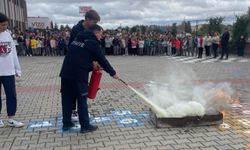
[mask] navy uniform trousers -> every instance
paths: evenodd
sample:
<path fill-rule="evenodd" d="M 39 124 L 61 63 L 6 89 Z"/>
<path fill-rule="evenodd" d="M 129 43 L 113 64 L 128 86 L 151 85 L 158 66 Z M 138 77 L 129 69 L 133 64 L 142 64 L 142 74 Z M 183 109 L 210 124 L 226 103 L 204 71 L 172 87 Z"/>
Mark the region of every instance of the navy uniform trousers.
<path fill-rule="evenodd" d="M 69 125 L 73 122 L 71 122 L 72 109 L 72 105 L 76 95 L 77 99 L 77 109 L 79 117 L 79 122 L 82 128 L 89 125 L 88 104 L 87 106 L 88 85 L 88 77 L 89 73 L 87 71 L 82 78 L 83 80 L 80 81 L 75 79 L 69 79 L 62 77 L 61 80 L 61 90 L 62 102 L 63 122 L 64 125 Z"/>

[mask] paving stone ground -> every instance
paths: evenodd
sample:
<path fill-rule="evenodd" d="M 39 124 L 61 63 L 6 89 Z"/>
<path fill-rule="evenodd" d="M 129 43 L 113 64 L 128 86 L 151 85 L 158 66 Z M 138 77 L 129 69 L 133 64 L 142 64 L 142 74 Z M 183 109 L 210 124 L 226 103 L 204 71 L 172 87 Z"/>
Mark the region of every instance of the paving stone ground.
<path fill-rule="evenodd" d="M 18 108 L 16 117 L 27 125 L 22 128 L 12 128 L 8 127 L 0 128 L 0 150 L 20 150 L 24 149 L 59 150 L 109 150 L 128 149 L 139 150 L 143 149 L 154 150 L 175 150 L 179 149 L 206 150 L 244 150 L 250 148 L 250 61 L 244 58 L 244 61 L 213 62 L 207 61 L 207 63 L 187 63 L 162 56 L 149 57 L 135 56 L 111 56 L 107 57 L 122 79 L 138 90 L 143 92 L 143 86 L 150 81 L 154 81 L 163 82 L 163 79 L 171 74 L 171 69 L 180 70 L 192 69 L 196 74 L 198 83 L 214 82 L 212 83 L 227 82 L 231 83 L 233 87 L 240 95 L 238 104 L 233 107 L 231 111 L 226 113 L 224 117 L 224 123 L 219 126 L 210 126 L 171 128 L 156 128 L 152 120 L 150 109 L 141 98 L 120 82 L 111 78 L 104 73 L 101 84 L 101 88 L 95 100 L 89 100 L 89 108 L 93 124 L 97 124 L 99 128 L 96 132 L 84 134 L 80 134 L 77 129 L 67 132 L 61 132 L 61 110 L 60 87 L 60 79 L 58 75 L 63 61 L 63 57 L 19 57 L 22 68 L 22 77 L 17 79 Z M 6 121 L 6 117 L 5 96 L 2 96 L 3 109 L 0 118 Z"/>

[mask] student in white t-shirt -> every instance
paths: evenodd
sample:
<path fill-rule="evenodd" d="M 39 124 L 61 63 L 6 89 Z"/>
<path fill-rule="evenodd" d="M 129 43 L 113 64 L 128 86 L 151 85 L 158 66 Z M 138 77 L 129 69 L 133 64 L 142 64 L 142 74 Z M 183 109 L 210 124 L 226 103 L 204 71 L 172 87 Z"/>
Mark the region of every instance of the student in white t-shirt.
<path fill-rule="evenodd" d="M 15 76 L 21 76 L 21 69 L 17 56 L 15 44 L 12 37 L 10 33 L 6 31 L 6 30 L 8 26 L 8 19 L 4 14 L 0 13 L 0 88 L 2 84 L 3 85 L 6 96 L 7 113 L 8 117 L 7 124 L 8 126 L 17 127 L 23 127 L 24 125 L 23 123 L 18 121 L 14 120 L 14 117 L 16 112 L 17 104 L 16 91 L 15 80 Z M 0 114 L 0 127 L 4 127 L 4 124 L 2 120 L 1 121 L 2 116 Z M 0 106 L 0 113 L 1 111 L 1 104 Z"/>

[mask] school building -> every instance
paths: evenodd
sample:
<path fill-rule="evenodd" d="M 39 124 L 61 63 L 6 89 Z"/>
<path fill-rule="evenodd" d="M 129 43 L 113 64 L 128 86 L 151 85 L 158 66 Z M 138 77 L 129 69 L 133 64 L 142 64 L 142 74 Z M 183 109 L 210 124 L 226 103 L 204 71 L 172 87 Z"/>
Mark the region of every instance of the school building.
<path fill-rule="evenodd" d="M 9 19 L 9 27 L 12 31 L 12 29 L 20 31 L 25 31 L 23 30 L 27 29 L 27 9 L 26 0 L 0 0 L 0 12 L 6 15 Z"/>

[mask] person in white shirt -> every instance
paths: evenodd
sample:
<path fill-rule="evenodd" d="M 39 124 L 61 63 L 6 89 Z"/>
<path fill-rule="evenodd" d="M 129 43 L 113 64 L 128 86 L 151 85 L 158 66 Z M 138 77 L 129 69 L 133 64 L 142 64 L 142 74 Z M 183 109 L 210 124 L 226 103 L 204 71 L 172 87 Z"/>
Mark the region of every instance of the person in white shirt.
<path fill-rule="evenodd" d="M 37 38 L 37 55 L 42 56 L 42 51 L 43 43 L 41 39 L 39 38 Z"/>
<path fill-rule="evenodd" d="M 106 38 L 105 39 L 105 51 L 107 55 L 111 55 L 112 53 L 112 44 L 113 38 L 109 35 L 107 34 Z"/>
<path fill-rule="evenodd" d="M 8 26 L 8 19 L 4 14 L 0 13 L 0 88 L 2 84 L 3 85 L 6 96 L 7 113 L 8 117 L 7 124 L 8 126 L 17 127 L 23 127 L 24 125 L 23 123 L 18 121 L 14 120 L 14 117 L 16 112 L 17 104 L 16 91 L 15 80 L 15 76 L 21 76 L 21 69 L 17 56 L 15 44 L 12 38 L 10 33 L 6 31 L 6 30 Z M 0 127 L 5 127 L 4 123 L 1 119 L 2 116 L 0 114 Z M 1 105 L 0 107 L 0 113 L 1 111 Z M 1 91 L 0 94 L 1 96 Z"/>
<path fill-rule="evenodd" d="M 217 58 L 218 54 L 217 50 L 219 45 L 220 41 L 219 33 L 217 32 L 215 32 L 213 37 L 212 40 L 212 46 L 214 57 L 215 58 Z"/>
<path fill-rule="evenodd" d="M 205 51 L 206 57 L 210 56 L 210 48 L 212 44 L 212 36 L 211 38 L 210 33 L 207 33 L 207 35 L 204 40 L 205 40 L 204 43 L 205 47 Z"/>
<path fill-rule="evenodd" d="M 144 46 L 144 42 L 143 38 L 140 38 L 139 41 L 139 55 L 142 56 L 143 54 Z"/>

